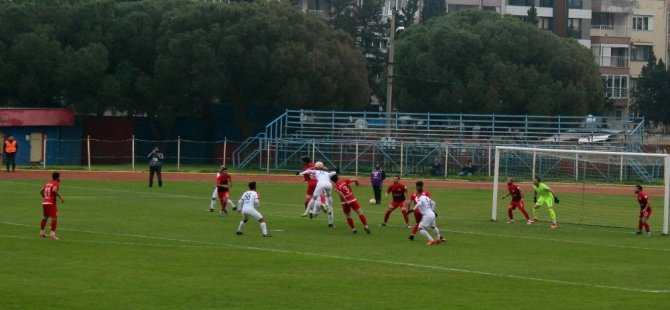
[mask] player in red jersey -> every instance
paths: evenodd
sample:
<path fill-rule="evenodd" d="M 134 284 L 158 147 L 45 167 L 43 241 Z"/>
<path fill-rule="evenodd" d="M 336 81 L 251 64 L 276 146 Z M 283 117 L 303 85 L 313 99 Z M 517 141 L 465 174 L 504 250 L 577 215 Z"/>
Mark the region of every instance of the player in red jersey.
<path fill-rule="evenodd" d="M 642 234 L 642 228 L 645 227 L 645 236 L 651 236 L 650 229 L 648 222 L 648 220 L 652 212 L 651 202 L 647 194 L 643 191 L 643 187 L 640 185 L 636 185 L 635 192 L 637 195 L 637 200 L 639 204 L 640 208 L 638 227 L 636 234 Z"/>
<path fill-rule="evenodd" d="M 318 182 L 312 174 L 303 174 L 304 182 L 307 182 L 307 190 L 304 203 L 304 213 L 300 216 L 308 216 L 308 211 L 307 207 L 313 196 L 316 186 Z M 303 156 L 301 159 L 304 165 L 301 171 L 304 171 L 309 169 L 313 169 L 315 164 L 309 157 Z"/>
<path fill-rule="evenodd" d="M 513 197 L 512 198 L 509 204 L 508 211 L 509 220 L 507 223 L 511 224 L 515 222 L 514 216 L 512 211 L 517 208 L 522 212 L 525 217 L 528 225 L 532 223 L 526 210 L 524 206 L 523 198 L 523 194 L 519 186 L 515 184 L 512 178 L 507 178 L 507 188 L 509 193 L 500 199 L 504 199 L 509 196 Z"/>
<path fill-rule="evenodd" d="M 392 193 L 392 201 L 384 216 L 384 220 L 380 226 L 386 226 L 388 219 L 390 215 L 396 208 L 400 207 L 406 224 L 407 228 L 410 228 L 409 221 L 408 212 L 406 206 L 406 201 L 407 187 L 403 183 L 399 182 L 399 176 L 393 176 L 393 184 L 390 185 L 387 190 L 386 195 L 388 198 L 389 193 Z"/>
<path fill-rule="evenodd" d="M 221 206 L 220 216 L 223 216 L 227 214 L 227 210 L 226 208 L 229 204 L 233 209 L 235 206 L 229 198 L 229 192 L 232 185 L 232 180 L 231 176 L 227 172 L 227 167 L 221 166 L 219 174 L 217 177 L 216 182 L 217 192 L 218 196 Z"/>
<path fill-rule="evenodd" d="M 359 203 L 356 198 L 350 185 L 352 183 L 359 185 L 358 181 L 354 179 L 345 179 L 339 180 L 337 175 L 331 176 L 331 181 L 335 183 L 335 191 L 339 194 L 345 216 L 353 234 L 357 234 L 357 230 L 355 227 L 354 222 L 350 214 L 352 210 L 358 214 L 360 220 L 364 226 L 365 231 L 369 234 L 371 233 L 368 225 L 366 216 L 362 211 Z"/>
<path fill-rule="evenodd" d="M 307 190 L 305 198 L 304 207 L 304 213 L 300 215 L 303 217 L 307 216 L 309 212 L 308 207 L 309 202 L 311 201 L 318 182 L 313 174 L 303 174 L 304 182 L 307 182 Z M 304 156 L 300 159 L 303 161 L 304 165 L 301 172 L 310 169 L 314 169 L 315 164 L 308 156 Z M 326 199 L 325 195 L 321 195 L 321 203 L 324 204 L 326 203 Z M 299 174 L 300 172 L 296 173 Z"/>
<path fill-rule="evenodd" d="M 56 201 L 56 198 L 60 199 L 61 203 L 65 202 L 58 192 L 60 187 L 60 173 L 54 172 L 52 175 L 52 180 L 46 183 L 42 188 L 40 192 L 43 199 L 42 205 L 43 209 L 43 218 L 40 224 L 40 236 L 46 239 L 47 235 L 45 229 L 48 219 L 51 218 L 51 231 L 49 235 L 50 238 L 56 240 L 60 239 L 56 235 L 57 220 L 58 212 Z"/>
<path fill-rule="evenodd" d="M 421 196 L 426 196 L 432 198 L 430 193 L 428 190 L 424 190 L 424 185 L 423 181 L 417 181 L 415 185 L 416 190 L 410 195 L 409 202 L 409 208 L 414 216 L 416 224 L 412 228 L 411 234 L 409 236 L 409 240 L 414 240 L 414 237 L 417 232 L 419 228 L 419 225 L 422 219 L 422 215 L 419 208 L 414 208 L 419 201 Z"/>

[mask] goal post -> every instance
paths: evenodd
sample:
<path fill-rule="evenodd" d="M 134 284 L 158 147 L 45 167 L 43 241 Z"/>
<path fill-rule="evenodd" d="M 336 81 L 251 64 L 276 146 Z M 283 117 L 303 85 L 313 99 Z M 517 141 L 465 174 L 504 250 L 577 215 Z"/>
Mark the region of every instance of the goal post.
<path fill-rule="evenodd" d="M 667 235 L 670 210 L 670 156 L 666 154 L 555 149 L 503 146 L 495 146 L 491 219 L 496 222 L 499 216 L 506 217 L 507 208 L 498 208 L 498 203 L 506 206 L 507 202 L 500 199 L 506 193 L 505 180 L 510 177 L 520 184 L 525 197 L 526 208 L 532 216 L 532 176 L 538 176 L 552 188 L 561 198 L 560 204 L 555 207 L 558 218 L 558 222 L 589 225 L 628 228 L 633 227 L 637 228 L 637 204 L 634 193 L 634 184 L 640 184 L 651 198 L 653 212 L 649 222 L 653 229 Z M 548 219 L 547 209 L 540 209 L 540 218 Z M 523 216 L 517 212 L 516 217 Z"/>

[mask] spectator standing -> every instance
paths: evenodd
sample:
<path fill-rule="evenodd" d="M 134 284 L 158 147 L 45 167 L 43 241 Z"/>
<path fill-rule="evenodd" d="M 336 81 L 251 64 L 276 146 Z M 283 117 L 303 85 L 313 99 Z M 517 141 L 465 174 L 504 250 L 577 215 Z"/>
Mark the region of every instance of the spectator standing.
<path fill-rule="evenodd" d="M 158 182 L 158 186 L 162 188 L 162 174 L 161 176 L 162 163 L 164 159 L 164 155 L 160 152 L 158 147 L 154 147 L 153 151 L 148 155 L 149 161 L 150 174 L 149 183 L 149 187 L 153 187 L 153 182 L 154 174 L 156 174 Z"/>
<path fill-rule="evenodd" d="M 15 165 L 16 167 L 15 158 L 16 154 L 18 150 L 18 146 L 17 141 L 14 139 L 13 135 L 9 135 L 7 139 L 3 142 L 3 151 L 5 155 L 6 159 L 6 169 L 8 173 L 10 170 L 10 164 L 13 172 L 15 172 Z"/>
<path fill-rule="evenodd" d="M 372 170 L 371 177 L 371 182 L 374 194 L 375 204 L 381 204 L 381 196 L 382 192 L 383 182 L 386 177 L 385 173 L 380 164 L 376 164 L 374 169 Z"/>

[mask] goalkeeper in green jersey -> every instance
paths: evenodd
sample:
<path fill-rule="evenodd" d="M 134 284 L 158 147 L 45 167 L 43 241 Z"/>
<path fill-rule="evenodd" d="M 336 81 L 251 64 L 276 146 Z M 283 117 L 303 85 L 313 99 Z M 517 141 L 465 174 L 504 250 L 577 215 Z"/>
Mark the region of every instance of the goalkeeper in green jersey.
<path fill-rule="evenodd" d="M 556 218 L 556 214 L 553 208 L 554 202 L 558 203 L 558 198 L 556 194 L 544 183 L 542 183 L 540 177 L 534 177 L 533 182 L 533 188 L 535 192 L 535 205 L 533 209 L 533 223 L 538 222 L 538 215 L 540 207 L 545 206 L 548 208 L 552 222 L 551 226 L 552 230 L 557 228 Z"/>

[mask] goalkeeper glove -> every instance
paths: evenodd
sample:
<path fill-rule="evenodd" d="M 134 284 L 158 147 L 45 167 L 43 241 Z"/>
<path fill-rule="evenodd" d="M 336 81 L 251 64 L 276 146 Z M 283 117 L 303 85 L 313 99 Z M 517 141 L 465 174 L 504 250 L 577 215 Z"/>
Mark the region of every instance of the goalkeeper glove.
<path fill-rule="evenodd" d="M 538 196 L 534 195 L 534 200 L 533 198 L 534 203 L 537 203 L 537 197 Z"/>
<path fill-rule="evenodd" d="M 557 196 L 554 196 L 554 202 L 558 204 L 560 200 L 559 199 Z"/>
<path fill-rule="evenodd" d="M 296 172 L 295 174 L 296 176 L 301 174 L 299 173 L 301 172 Z"/>

